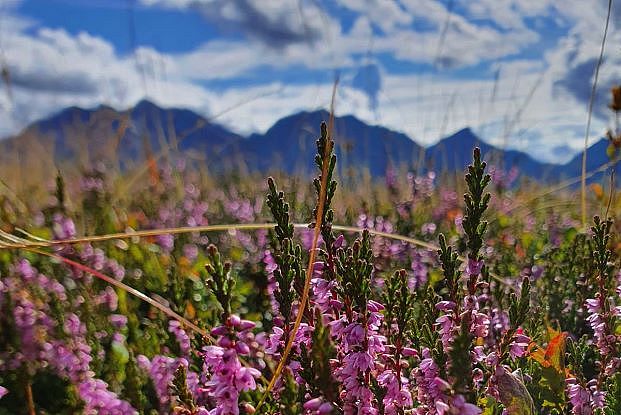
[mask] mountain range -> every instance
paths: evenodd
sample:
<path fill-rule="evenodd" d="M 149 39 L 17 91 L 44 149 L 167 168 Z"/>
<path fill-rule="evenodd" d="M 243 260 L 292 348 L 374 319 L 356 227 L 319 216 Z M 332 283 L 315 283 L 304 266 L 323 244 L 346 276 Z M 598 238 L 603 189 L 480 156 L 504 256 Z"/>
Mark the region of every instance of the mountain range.
<path fill-rule="evenodd" d="M 329 115 L 326 111 L 300 112 L 280 119 L 263 134 L 254 134 L 244 137 L 187 109 L 162 108 L 144 99 L 131 109 L 121 111 L 105 106 L 89 109 L 69 107 L 46 119 L 33 123 L 18 134 L 0 141 L 0 163 L 6 165 L 18 162 L 23 166 L 29 163 L 42 163 L 54 166 L 70 163 L 86 166 L 98 160 L 116 161 L 121 168 L 128 169 L 142 164 L 147 159 L 165 157 L 172 152 L 183 152 L 189 159 L 204 163 L 211 172 L 247 171 L 270 172 L 275 170 L 306 174 L 314 171 L 313 158 L 320 122 L 328 120 Z M 381 126 L 370 125 L 352 116 L 335 117 L 335 141 L 340 173 L 365 170 L 375 177 L 383 176 L 390 169 L 404 166 L 409 169 L 456 172 L 463 170 L 470 160 L 473 147 L 479 146 L 486 160 L 505 169 L 516 167 L 523 176 L 549 182 L 580 175 L 582 159 L 581 153 L 565 164 L 543 163 L 520 151 L 500 149 L 481 140 L 467 127 L 426 148 L 422 147 L 406 135 Z M 606 153 L 607 141 L 602 139 L 588 148 L 587 170 L 594 170 L 608 161 Z"/>

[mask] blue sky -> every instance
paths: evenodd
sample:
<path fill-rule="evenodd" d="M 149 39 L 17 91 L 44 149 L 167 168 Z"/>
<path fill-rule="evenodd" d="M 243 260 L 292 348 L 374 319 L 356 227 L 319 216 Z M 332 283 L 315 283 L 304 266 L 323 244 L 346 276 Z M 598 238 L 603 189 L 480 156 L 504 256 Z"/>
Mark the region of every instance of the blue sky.
<path fill-rule="evenodd" d="M 6 135 L 18 131 L 30 122 L 73 104 L 90 108 L 103 103 L 124 110 L 145 97 L 165 106 L 188 107 L 242 134 L 265 131 L 279 118 L 297 111 L 327 107 L 336 75 L 340 78 L 336 113 L 352 114 L 368 122 L 379 124 L 404 132 L 421 144 L 429 144 L 467 125 L 490 143 L 527 151 L 540 160 L 565 161 L 581 148 L 584 138 L 588 100 L 606 14 L 606 0 L 295 0 L 8 0 L 0 9 L 0 63 L 11 81 L 0 92 L 0 133 Z M 591 141 L 602 135 L 610 120 L 605 107 L 610 86 L 621 81 L 621 5 L 616 5 L 613 16 L 601 75 Z"/>

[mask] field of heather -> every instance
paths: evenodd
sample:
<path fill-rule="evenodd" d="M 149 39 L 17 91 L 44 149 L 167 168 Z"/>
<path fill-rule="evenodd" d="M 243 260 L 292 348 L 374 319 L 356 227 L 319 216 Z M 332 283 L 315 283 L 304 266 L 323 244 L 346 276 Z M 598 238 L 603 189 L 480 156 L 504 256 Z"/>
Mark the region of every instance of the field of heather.
<path fill-rule="evenodd" d="M 315 179 L 287 176 L 272 178 L 247 177 L 216 180 L 186 166 L 183 159 L 165 161 L 139 180 L 99 165 L 72 178 L 50 178 L 38 203 L 7 192 L 1 198 L 0 287 L 0 414 L 336 414 L 552 414 L 621 413 L 621 283 L 618 226 L 610 219 L 617 210 L 615 195 L 596 183 L 588 188 L 588 211 L 603 212 L 583 227 L 572 186 L 547 187 L 516 181 L 514 175 L 486 164 L 477 148 L 463 177 L 396 172 L 358 186 L 341 186 L 338 180 L 332 140 L 324 123 L 317 131 Z"/>

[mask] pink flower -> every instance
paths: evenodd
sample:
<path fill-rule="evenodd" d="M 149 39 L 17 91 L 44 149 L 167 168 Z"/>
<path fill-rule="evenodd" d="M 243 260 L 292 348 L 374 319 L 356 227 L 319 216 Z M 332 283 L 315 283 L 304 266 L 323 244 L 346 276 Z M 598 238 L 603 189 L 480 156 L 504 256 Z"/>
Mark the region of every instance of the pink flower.
<path fill-rule="evenodd" d="M 447 348 L 452 342 L 455 329 L 455 319 L 452 314 L 446 314 L 441 316 L 436 319 L 436 324 L 439 328 L 438 331 L 441 337 L 442 344 Z"/>
<path fill-rule="evenodd" d="M 525 356 L 529 344 L 530 344 L 531 340 L 529 337 L 522 334 L 516 334 L 513 339 L 511 343 L 509 352 L 511 357 L 515 359 L 521 357 Z"/>
<path fill-rule="evenodd" d="M 436 304 L 435 308 L 439 310 L 445 312 L 455 310 L 457 305 L 454 302 L 450 301 L 441 301 Z"/>
<path fill-rule="evenodd" d="M 326 415 L 332 412 L 332 406 L 329 402 L 324 402 L 324 398 L 319 397 L 308 400 L 304 403 L 303 408 L 307 411 L 309 411 L 314 414 L 322 415 Z"/>
<path fill-rule="evenodd" d="M 323 402 L 323 398 L 314 398 L 305 402 L 303 406 L 304 409 L 312 411 L 316 411 L 320 407 Z"/>
<path fill-rule="evenodd" d="M 326 402 L 325 401 L 318 409 L 318 415 L 327 415 L 331 413 L 332 413 L 333 409 L 332 405 L 330 403 Z"/>
<path fill-rule="evenodd" d="M 483 263 L 482 259 L 478 261 L 471 258 L 468 258 L 468 262 L 466 268 L 466 273 L 471 276 L 476 276 L 480 274 L 484 263 Z"/>
<path fill-rule="evenodd" d="M 378 383 L 386 389 L 386 393 L 383 399 L 385 413 L 389 415 L 401 413 L 402 408 L 411 406 L 413 403 L 411 394 L 407 387 L 407 378 L 399 379 L 394 371 L 390 370 L 387 370 L 380 374 L 377 378 Z"/>
<path fill-rule="evenodd" d="M 475 336 L 484 338 L 488 336 L 489 331 L 490 323 L 489 317 L 483 313 L 473 312 L 473 317 L 472 331 L 475 335 Z"/>
<path fill-rule="evenodd" d="M 572 406 L 572 413 L 576 415 L 591 415 L 590 400 L 590 396 L 589 392 L 578 383 L 575 378 L 569 378 L 566 383 L 567 383 L 566 389 L 567 395 Z"/>
<path fill-rule="evenodd" d="M 416 357 L 418 356 L 418 352 L 414 349 L 408 347 L 404 347 L 402 350 L 402 352 L 403 356 L 410 357 Z"/>
<path fill-rule="evenodd" d="M 169 323 L 169 330 L 175 337 L 180 348 L 180 350 L 183 356 L 189 356 L 191 349 L 191 342 L 190 338 L 184 329 L 182 328 L 180 323 L 176 320 L 171 320 Z"/>
<path fill-rule="evenodd" d="M 465 398 L 461 395 L 457 395 L 452 399 L 451 404 L 451 413 L 462 415 L 477 415 L 482 413 L 482 410 L 475 405 L 466 402 Z"/>
<path fill-rule="evenodd" d="M 256 389 L 256 378 L 260 377 L 260 372 L 256 369 L 242 366 L 239 356 L 241 354 L 248 354 L 250 350 L 249 346 L 243 341 L 245 334 L 253 325 L 246 322 L 235 315 L 231 315 L 227 320 L 226 324 L 227 330 L 218 330 L 217 333 L 222 333 L 217 340 L 218 346 L 208 346 L 204 348 L 204 360 L 208 375 L 208 379 L 205 385 L 206 392 L 214 396 L 217 406 L 211 415 L 226 415 L 239 413 L 239 396 L 240 392 Z"/>
<path fill-rule="evenodd" d="M 235 381 L 237 389 L 241 391 L 254 390 L 256 387 L 255 377 L 256 378 L 260 377 L 260 373 L 257 369 L 245 367 L 241 367 L 236 374 L 236 378 Z"/>

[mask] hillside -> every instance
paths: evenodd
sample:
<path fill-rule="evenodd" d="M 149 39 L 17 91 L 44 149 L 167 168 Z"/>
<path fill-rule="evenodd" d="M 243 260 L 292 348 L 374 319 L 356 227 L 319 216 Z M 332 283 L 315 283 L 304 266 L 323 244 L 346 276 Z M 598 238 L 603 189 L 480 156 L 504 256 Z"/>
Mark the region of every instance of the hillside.
<path fill-rule="evenodd" d="M 157 158 L 165 157 L 172 152 L 180 152 L 208 167 L 210 171 L 219 172 L 243 170 L 265 172 L 280 170 L 289 173 L 310 173 L 314 167 L 308 154 L 314 150 L 319 124 L 328 119 L 327 111 L 300 112 L 280 119 L 264 133 L 243 137 L 187 109 L 162 108 L 149 101 L 141 101 L 133 108 L 121 112 L 103 105 L 89 110 L 75 107 L 68 108 L 46 119 L 34 123 L 16 136 L 0 141 L 0 160 L 4 167 L 29 165 L 33 163 L 50 168 L 69 163 L 80 166 L 85 166 L 100 160 L 115 161 L 123 170 L 144 163 L 147 157 Z M 473 146 L 479 146 L 487 160 L 506 169 L 516 166 L 521 174 L 538 180 L 549 181 L 581 175 L 581 154 L 562 166 L 540 162 L 524 152 L 500 149 L 482 141 L 467 127 L 425 149 L 406 135 L 381 126 L 370 125 L 352 116 L 335 117 L 335 139 L 340 173 L 367 171 L 374 177 L 383 176 L 390 167 L 402 167 L 454 172 L 463 170 L 470 158 Z M 605 139 L 589 147 L 587 170 L 593 170 L 607 161 Z"/>

